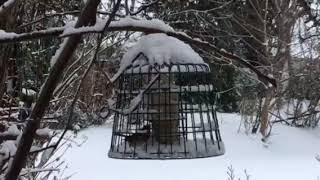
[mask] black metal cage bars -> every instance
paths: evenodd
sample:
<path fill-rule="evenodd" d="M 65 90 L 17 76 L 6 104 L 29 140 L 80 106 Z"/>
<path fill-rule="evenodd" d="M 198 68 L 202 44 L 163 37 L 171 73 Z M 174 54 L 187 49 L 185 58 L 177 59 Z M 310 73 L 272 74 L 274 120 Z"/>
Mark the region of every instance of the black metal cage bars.
<path fill-rule="evenodd" d="M 113 109 L 115 112 L 111 144 L 109 152 L 109 157 L 123 159 L 177 159 L 198 158 L 216 156 L 224 154 L 224 145 L 221 139 L 215 108 L 215 94 L 209 68 L 207 64 L 181 64 L 159 65 L 144 65 L 130 66 L 122 73 L 117 82 L 116 96 L 116 102 Z"/>

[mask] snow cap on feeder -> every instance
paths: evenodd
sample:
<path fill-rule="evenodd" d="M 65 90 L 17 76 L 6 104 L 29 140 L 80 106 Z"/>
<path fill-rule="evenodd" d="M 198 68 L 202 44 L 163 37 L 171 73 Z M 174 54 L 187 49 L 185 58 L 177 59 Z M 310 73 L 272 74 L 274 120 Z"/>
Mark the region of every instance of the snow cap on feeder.
<path fill-rule="evenodd" d="M 143 65 L 147 64 L 151 65 L 176 64 L 205 64 L 202 58 L 187 44 L 176 38 L 167 35 L 162 33 L 154 33 L 156 34 L 151 34 L 144 36 L 132 47 L 124 54 L 122 59 L 120 63 L 120 67 L 118 71 L 112 79 L 113 81 L 117 79 L 124 70 L 131 66 Z M 148 62 L 145 60 L 148 59 Z"/>
<path fill-rule="evenodd" d="M 108 155 L 112 158 L 127 159 L 177 159 L 196 158 L 216 156 L 224 154 L 224 146 L 220 134 L 216 115 L 214 102 L 215 96 L 209 67 L 195 51 L 190 46 L 175 38 L 162 34 L 151 34 L 145 36 L 123 56 L 119 70 L 112 80 L 116 81 L 116 102 L 112 108 L 115 112 L 112 136 L 111 147 Z"/>

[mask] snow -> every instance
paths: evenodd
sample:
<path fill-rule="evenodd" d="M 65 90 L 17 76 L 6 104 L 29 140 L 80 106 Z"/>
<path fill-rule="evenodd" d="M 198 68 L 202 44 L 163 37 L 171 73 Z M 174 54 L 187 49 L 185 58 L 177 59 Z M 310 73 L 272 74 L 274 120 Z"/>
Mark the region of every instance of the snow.
<path fill-rule="evenodd" d="M 21 131 L 19 130 L 15 124 L 13 124 L 8 128 L 7 133 L 11 135 L 16 136 L 20 135 Z"/>
<path fill-rule="evenodd" d="M 134 46 L 125 53 L 121 61 L 119 70 L 112 79 L 112 81 L 116 80 L 121 73 L 128 67 L 131 65 L 135 66 L 148 64 L 152 66 L 156 64 L 160 65 L 167 64 L 184 64 L 188 63 L 193 64 L 205 64 L 202 58 L 188 45 L 174 37 L 169 36 L 163 33 L 153 33 L 155 34 L 150 34 L 142 37 Z M 145 57 L 140 55 L 142 52 Z"/>
<path fill-rule="evenodd" d="M 4 41 L 9 40 L 7 41 L 17 38 L 23 37 L 27 35 L 31 35 L 35 33 L 40 34 L 50 34 L 63 31 L 61 35 L 61 37 L 69 36 L 69 35 L 73 34 L 91 32 L 99 32 L 103 30 L 104 30 L 107 19 L 105 19 L 97 18 L 96 23 L 94 26 L 88 26 L 77 28 L 74 27 L 75 23 L 75 21 L 71 21 L 66 24 L 65 26 L 59 27 L 53 27 L 43 30 L 25 33 L 21 33 L 7 32 L 3 30 L 0 29 L 0 40 Z M 162 21 L 158 19 L 153 19 L 149 20 L 143 19 L 136 19 L 132 17 L 128 16 L 117 21 L 112 21 L 109 26 L 109 28 L 142 28 L 149 29 L 154 31 L 169 32 L 174 32 L 174 29 Z"/>
<path fill-rule="evenodd" d="M 128 16 L 126 17 L 121 19 L 117 21 L 112 21 L 109 26 L 109 28 L 133 27 L 140 28 L 146 28 L 160 31 L 165 32 L 174 32 L 174 29 L 162 21 L 158 19 L 153 19 L 149 20 L 143 19 L 136 19 L 132 17 Z M 109 19 L 105 19 L 97 18 L 96 23 L 94 26 L 87 26 L 78 28 L 74 28 L 73 26 L 64 27 L 66 28 L 61 36 L 67 36 L 75 33 L 90 32 L 96 32 L 103 31 L 108 20 Z"/>
<path fill-rule="evenodd" d="M 34 173 L 38 172 L 37 173 L 41 172 L 50 171 L 59 171 L 59 169 L 57 168 L 31 168 L 29 169 L 22 169 L 21 173 L 19 174 L 21 175 L 25 175 L 30 173 Z"/>
<path fill-rule="evenodd" d="M 25 95 L 29 96 L 33 96 L 37 94 L 37 92 L 31 89 L 22 88 L 22 93 Z"/>
<path fill-rule="evenodd" d="M 68 40 L 68 38 L 65 38 L 62 43 L 61 43 L 59 47 L 56 51 L 54 56 L 51 57 L 50 63 L 50 67 L 52 68 L 56 62 L 59 56 L 64 48 L 64 47 L 66 44 Z"/>
<path fill-rule="evenodd" d="M 4 165 L 3 164 L 8 158 L 10 158 L 10 156 L 14 155 L 17 149 L 15 142 L 16 141 L 8 140 L 10 141 L 6 141 L 2 143 L 1 142 L 0 151 L 0 165 Z"/>
<path fill-rule="evenodd" d="M 0 138 L 2 137 L 11 136 L 15 137 L 16 135 L 18 138 L 21 132 L 17 127 L 15 124 L 13 124 L 6 130 L 8 131 L 0 132 Z M 1 146 L 0 149 L 2 148 Z M 1 151 L 0 153 L 1 155 Z"/>
<path fill-rule="evenodd" d="M 274 113 L 275 114 L 276 114 L 283 119 L 289 119 L 294 117 L 295 116 L 305 114 L 309 111 L 310 111 L 310 108 L 313 108 L 312 102 L 309 100 L 303 100 L 301 101 L 296 99 L 292 99 L 289 103 L 284 104 L 280 110 L 278 110 L 275 106 Z M 279 120 L 277 117 L 273 116 L 272 118 L 271 116 L 271 121 L 274 121 Z M 320 107 L 317 105 L 315 108 L 316 111 L 320 111 Z M 298 119 L 296 122 L 296 124 L 302 123 L 301 120 L 303 119 Z M 275 101 L 275 99 L 272 99 L 272 101 Z M 319 115 L 318 113 L 317 116 Z"/>
<path fill-rule="evenodd" d="M 57 32 L 63 31 L 64 29 L 64 27 L 53 27 L 51 28 L 47 28 L 49 29 L 42 30 L 26 33 L 21 33 L 7 32 L 3 30 L 0 29 L 0 40 L 3 41 L 9 41 L 16 38 L 20 38 L 25 36 L 29 34 L 30 35 L 35 34 L 33 33 L 42 34 L 51 34 Z"/>
<path fill-rule="evenodd" d="M 187 140 L 185 144 L 184 143 L 178 144 L 174 144 L 170 146 L 163 144 L 159 146 L 150 139 L 147 141 L 148 153 L 146 153 L 145 146 L 138 146 L 134 149 L 128 149 L 129 145 L 124 143 L 120 144 L 117 150 L 119 152 L 114 151 L 108 153 L 109 157 L 124 159 L 125 158 L 131 159 L 134 152 L 136 157 L 147 159 L 166 159 L 170 157 L 176 159 L 187 158 L 191 158 L 200 157 L 198 158 L 207 157 L 218 156 L 224 153 L 224 146 L 223 142 L 216 142 L 216 144 L 212 144 L 208 143 L 211 139 L 198 139 L 196 145 L 193 140 Z M 185 148 L 189 153 L 186 155 L 180 152 L 184 152 Z M 161 155 L 157 155 L 159 147 L 161 150 Z M 126 152 L 125 156 L 123 153 L 118 153 L 121 152 Z M 181 139 L 179 141 L 183 142 L 185 140 Z"/>
<path fill-rule="evenodd" d="M 156 64 L 160 65 L 165 64 L 178 63 L 176 64 L 183 63 L 193 63 L 191 64 L 198 63 L 203 64 L 204 62 L 200 56 L 188 45 L 181 41 L 176 38 L 167 35 L 162 33 L 157 33 L 153 34 L 150 34 L 142 37 L 139 42 L 128 51 L 124 55 L 121 61 L 120 68 L 125 68 L 134 63 L 135 66 L 138 63 L 142 63 L 144 62 L 139 62 L 139 58 L 133 63 L 134 58 L 140 53 L 143 53 L 148 59 L 148 63 L 152 65 Z"/>
<path fill-rule="evenodd" d="M 320 154 L 320 133 L 319 128 L 315 129 L 301 129 L 278 124 L 274 125 L 272 134 L 267 144 L 261 143 L 261 135 L 247 135 L 243 132 L 237 133 L 241 117 L 237 114 L 218 114 L 219 123 L 223 141 L 226 147 L 226 154 L 218 157 L 187 160 L 171 160 L 167 161 L 155 160 L 123 160 L 111 159 L 106 156 L 111 142 L 111 133 L 112 129 L 110 125 L 106 125 L 98 127 L 92 127 L 80 132 L 77 139 L 79 141 L 86 136 L 87 140 L 81 147 L 75 146 L 70 148 L 62 158 L 67 163 L 69 168 L 65 171 L 64 176 L 73 175 L 70 180 L 82 180 L 93 179 L 97 180 L 112 179 L 121 179 L 140 180 L 144 179 L 161 180 L 181 179 L 188 180 L 210 180 L 215 179 L 220 180 L 224 180 L 228 178 L 227 171 L 231 164 L 235 172 L 236 179 L 240 178 L 245 179 L 244 169 L 250 176 L 250 180 L 291 179 L 289 180 L 316 179 L 320 177 L 320 162 L 316 160 L 317 154 Z"/>
<path fill-rule="evenodd" d="M 38 129 L 36 130 L 36 134 L 41 137 L 51 137 L 53 133 L 52 134 L 52 130 L 46 127 L 47 128 Z"/>
<path fill-rule="evenodd" d="M 115 21 L 110 24 L 110 27 L 120 27 L 127 26 L 142 27 L 146 28 L 155 29 L 165 32 L 173 32 L 174 30 L 173 28 L 166 24 L 162 21 L 158 19 L 144 20 L 145 19 L 139 20 L 140 19 L 135 19 L 129 16 L 123 18 L 118 21 Z"/>
<path fill-rule="evenodd" d="M 10 39 L 14 38 L 18 36 L 18 34 L 11 32 L 7 32 L 3 30 L 0 29 L 0 39 L 1 37 L 5 37 L 9 39 Z"/>
<path fill-rule="evenodd" d="M 41 147 L 37 146 L 31 146 L 30 151 L 31 152 L 38 151 L 42 149 Z"/>

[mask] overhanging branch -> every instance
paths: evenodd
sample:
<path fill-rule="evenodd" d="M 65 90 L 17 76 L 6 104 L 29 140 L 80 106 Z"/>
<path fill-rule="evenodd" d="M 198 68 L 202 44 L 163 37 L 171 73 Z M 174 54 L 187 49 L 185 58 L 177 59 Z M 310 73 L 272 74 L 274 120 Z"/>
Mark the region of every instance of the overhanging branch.
<path fill-rule="evenodd" d="M 148 34 L 151 33 L 165 33 L 170 36 L 175 37 L 185 42 L 207 50 L 219 54 L 224 58 L 229 59 L 242 65 L 243 66 L 248 68 L 254 72 L 265 85 L 269 86 L 270 84 L 274 87 L 277 87 L 275 79 L 264 74 L 246 60 L 236 55 L 219 48 L 216 46 L 208 42 L 199 40 L 198 39 L 194 39 L 186 34 L 181 32 L 176 32 L 172 30 L 168 30 L 154 27 L 150 26 L 145 26 L 141 25 L 137 26 L 131 23 L 126 24 L 124 23 L 116 23 L 117 22 L 110 24 L 109 28 L 105 31 L 126 31 L 143 32 Z M 58 27 L 47 29 L 49 30 L 36 31 L 28 33 L 17 34 L 13 33 L 11 35 L 5 36 L 0 37 L 0 43 L 17 42 L 21 41 L 25 41 L 39 38 L 50 37 L 54 36 L 67 37 L 75 35 L 90 33 L 101 33 L 103 32 L 101 28 L 99 29 L 97 25 L 89 27 L 82 28 L 72 29 L 66 32 L 64 27 Z"/>

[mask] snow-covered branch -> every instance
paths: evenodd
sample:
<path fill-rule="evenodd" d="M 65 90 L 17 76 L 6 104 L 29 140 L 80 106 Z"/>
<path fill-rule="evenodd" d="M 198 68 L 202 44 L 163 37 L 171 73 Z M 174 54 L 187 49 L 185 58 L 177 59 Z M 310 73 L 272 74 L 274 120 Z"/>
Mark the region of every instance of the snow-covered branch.
<path fill-rule="evenodd" d="M 14 42 L 25 41 L 39 38 L 53 36 L 57 36 L 63 33 L 64 29 L 64 27 L 53 27 L 55 28 L 51 28 L 44 30 L 36 31 L 24 33 L 20 33 L 6 32 L 2 30 L 0 30 L 0 43 L 5 43 Z"/>
<path fill-rule="evenodd" d="M 25 33 L 20 33 L 6 32 L 0 29 L 0 43 L 16 42 L 21 41 L 25 41 L 44 37 L 57 36 L 65 37 L 78 34 L 93 33 L 101 33 L 105 24 L 108 21 L 104 19 L 98 19 L 94 26 L 88 26 L 77 28 L 70 27 L 69 24 L 63 27 L 55 27 L 49 28 L 45 30 L 36 31 Z M 175 31 L 171 27 L 167 25 L 162 21 L 156 19 L 150 20 L 140 20 L 129 17 L 120 19 L 119 21 L 112 21 L 108 27 L 107 31 L 133 31 L 153 33 L 158 33 L 162 32 Z"/>

